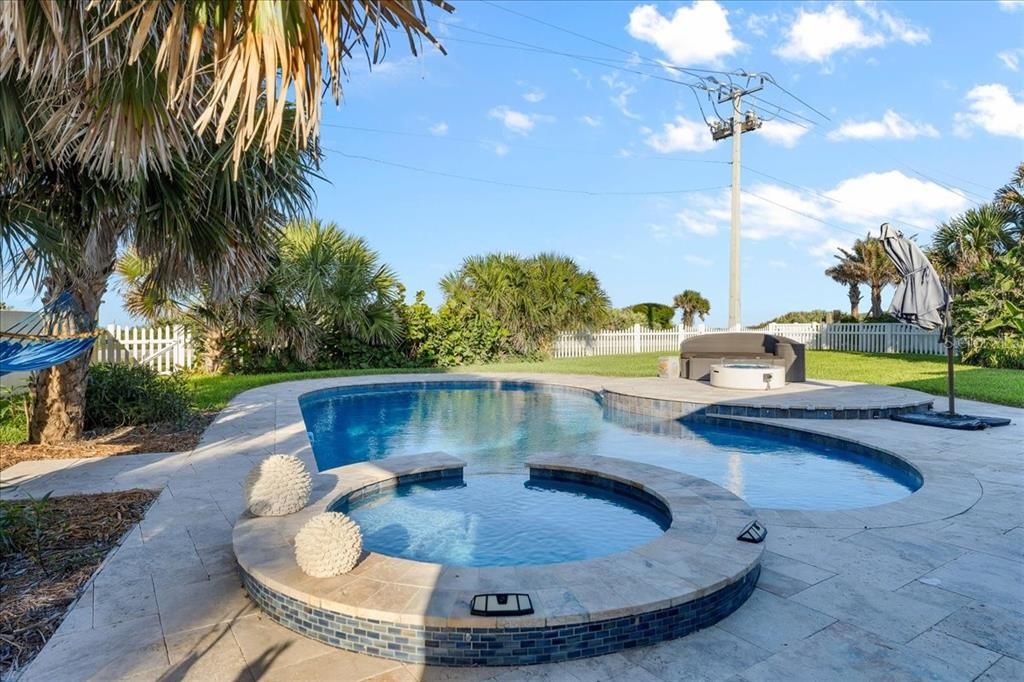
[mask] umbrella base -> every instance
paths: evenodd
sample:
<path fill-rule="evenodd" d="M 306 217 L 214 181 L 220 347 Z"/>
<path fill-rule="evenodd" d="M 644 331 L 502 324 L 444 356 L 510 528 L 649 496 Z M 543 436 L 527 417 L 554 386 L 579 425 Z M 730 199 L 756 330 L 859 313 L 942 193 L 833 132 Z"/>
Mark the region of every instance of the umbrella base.
<path fill-rule="evenodd" d="M 1011 419 L 995 417 L 983 417 L 959 414 L 950 414 L 946 412 L 924 412 L 920 413 L 911 413 L 891 416 L 891 420 L 921 425 L 960 430 L 980 430 L 995 426 L 1004 426 L 1010 424 Z"/>

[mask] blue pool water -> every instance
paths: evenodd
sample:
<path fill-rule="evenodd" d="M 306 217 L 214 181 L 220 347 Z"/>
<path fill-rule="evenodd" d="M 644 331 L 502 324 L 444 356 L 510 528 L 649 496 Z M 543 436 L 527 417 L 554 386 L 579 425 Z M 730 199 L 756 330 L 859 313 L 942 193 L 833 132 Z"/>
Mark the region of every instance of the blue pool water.
<path fill-rule="evenodd" d="M 662 512 L 639 501 L 592 486 L 546 480 L 528 480 L 521 474 L 487 474 L 468 476 L 464 481 L 438 481 L 405 485 L 355 501 L 351 507 L 340 504 L 336 510 L 348 513 L 361 527 L 366 550 L 420 561 L 465 566 L 485 566 L 537 564 L 582 560 L 619 552 L 654 539 L 667 529 L 668 519 Z"/>
<path fill-rule="evenodd" d="M 525 460 L 537 453 L 585 453 L 632 459 L 705 478 L 728 489 L 756 507 L 813 510 L 830 510 L 878 505 L 904 497 L 920 485 L 914 474 L 844 450 L 740 429 L 649 418 L 607 410 L 590 394 L 572 390 L 504 383 L 499 391 L 488 384 L 456 383 L 340 388 L 306 395 L 300 404 L 318 466 L 323 469 L 396 455 L 443 451 L 466 460 L 467 492 L 473 487 L 471 477 L 480 474 L 512 474 L 526 481 Z"/>

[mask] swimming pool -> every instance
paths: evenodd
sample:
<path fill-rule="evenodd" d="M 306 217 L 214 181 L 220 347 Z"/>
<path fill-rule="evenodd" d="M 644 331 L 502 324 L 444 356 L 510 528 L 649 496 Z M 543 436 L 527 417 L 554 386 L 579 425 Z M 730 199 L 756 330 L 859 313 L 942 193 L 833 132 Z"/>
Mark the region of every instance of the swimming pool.
<path fill-rule="evenodd" d="M 843 449 L 738 428 L 670 420 L 657 420 L 603 408 L 594 394 L 580 390 L 512 382 L 434 382 L 334 388 L 307 394 L 299 402 L 316 461 L 321 470 L 396 455 L 443 451 L 466 460 L 467 480 L 478 474 L 510 474 L 526 481 L 525 462 L 531 455 L 554 452 L 595 454 L 623 458 L 673 469 L 718 483 L 756 507 L 807 510 L 830 510 L 872 506 L 897 500 L 913 492 L 921 483 L 912 471 Z"/>
<path fill-rule="evenodd" d="M 350 515 L 360 526 L 366 550 L 424 562 L 463 566 L 511 566 L 580 561 L 622 551 L 653 540 L 666 530 L 671 521 L 663 511 L 635 498 L 590 485 L 541 479 L 524 479 L 523 474 L 480 474 L 452 481 L 446 479 L 403 485 L 333 508 Z"/>

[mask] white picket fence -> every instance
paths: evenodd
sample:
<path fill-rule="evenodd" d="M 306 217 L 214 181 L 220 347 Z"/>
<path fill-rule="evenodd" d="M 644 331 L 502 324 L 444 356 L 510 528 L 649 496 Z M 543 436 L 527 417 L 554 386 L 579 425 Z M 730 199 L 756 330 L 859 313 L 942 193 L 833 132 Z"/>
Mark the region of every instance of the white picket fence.
<path fill-rule="evenodd" d="M 851 351 L 881 353 L 902 353 L 943 354 L 946 349 L 940 344 L 938 331 L 925 331 L 912 326 L 898 323 L 866 324 L 862 323 L 773 324 L 758 328 L 744 328 L 743 331 L 760 332 L 787 337 L 805 344 L 809 349 Z M 726 332 L 728 329 L 700 326 L 689 328 L 681 326 L 667 330 L 651 330 L 636 324 L 632 329 L 595 332 L 562 333 L 555 341 L 554 357 L 579 357 L 663 351 L 677 351 L 684 340 L 700 335 Z"/>
<path fill-rule="evenodd" d="M 191 335 L 185 327 L 170 325 L 151 327 L 124 327 L 110 324 L 99 337 L 93 347 L 92 362 L 122 363 L 133 362 L 147 365 L 164 374 L 180 370 L 190 369 L 195 361 Z"/>

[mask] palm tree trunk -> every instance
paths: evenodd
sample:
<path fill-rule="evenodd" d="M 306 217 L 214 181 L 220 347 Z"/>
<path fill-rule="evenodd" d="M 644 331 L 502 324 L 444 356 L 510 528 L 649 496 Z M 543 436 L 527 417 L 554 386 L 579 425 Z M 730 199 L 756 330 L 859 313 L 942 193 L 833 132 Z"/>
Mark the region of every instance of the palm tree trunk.
<path fill-rule="evenodd" d="M 862 298 L 859 287 L 859 284 L 850 282 L 849 287 L 848 295 L 850 303 L 850 315 L 858 320 L 860 316 L 859 309 L 859 304 Z"/>
<path fill-rule="evenodd" d="M 871 285 L 871 310 L 870 314 L 872 318 L 877 318 L 883 315 L 881 299 L 883 285 Z"/>
<path fill-rule="evenodd" d="M 33 406 L 29 426 L 29 442 L 35 444 L 51 444 L 80 438 L 84 429 L 85 397 L 91 353 L 85 353 L 71 361 L 37 372 L 33 384 Z M 114 266 L 119 232 L 106 225 L 91 230 L 72 272 L 59 265 L 47 277 L 47 301 L 67 288 L 92 325 L 97 322 L 100 304 Z"/>
<path fill-rule="evenodd" d="M 695 311 L 691 310 L 683 309 L 683 321 L 684 327 L 688 328 L 692 328 L 694 324 L 694 319 Z"/>

